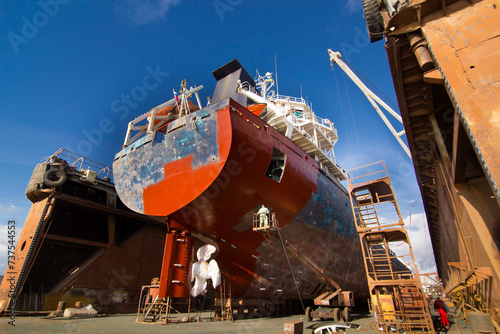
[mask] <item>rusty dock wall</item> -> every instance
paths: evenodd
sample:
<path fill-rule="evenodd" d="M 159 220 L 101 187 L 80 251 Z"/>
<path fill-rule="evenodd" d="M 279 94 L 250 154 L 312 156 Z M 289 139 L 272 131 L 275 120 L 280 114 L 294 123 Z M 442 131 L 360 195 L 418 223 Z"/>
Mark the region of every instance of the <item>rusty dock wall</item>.
<path fill-rule="evenodd" d="M 500 307 L 500 228 L 500 159 L 499 154 L 500 140 L 500 4 L 496 0 L 469 1 L 428 0 L 424 1 L 408 1 L 391 16 L 381 0 L 379 9 L 384 25 L 385 47 L 423 201 L 427 217 L 439 275 L 448 294 L 454 294 L 472 307 L 495 314 L 495 309 Z"/>

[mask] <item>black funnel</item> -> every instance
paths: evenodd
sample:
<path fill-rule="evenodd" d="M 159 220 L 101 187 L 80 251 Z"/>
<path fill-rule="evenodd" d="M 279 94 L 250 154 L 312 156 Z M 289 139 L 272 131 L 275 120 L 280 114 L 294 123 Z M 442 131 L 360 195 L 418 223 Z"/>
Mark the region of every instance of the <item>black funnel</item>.
<path fill-rule="evenodd" d="M 212 103 L 216 103 L 225 99 L 231 98 L 244 106 L 247 106 L 248 102 L 254 103 L 250 101 L 247 102 L 247 98 L 243 95 L 237 93 L 238 81 L 239 80 L 243 83 L 248 82 L 251 91 L 256 93 L 256 86 L 254 81 L 252 78 L 243 67 L 236 58 L 212 72 L 217 82 L 212 99 Z"/>

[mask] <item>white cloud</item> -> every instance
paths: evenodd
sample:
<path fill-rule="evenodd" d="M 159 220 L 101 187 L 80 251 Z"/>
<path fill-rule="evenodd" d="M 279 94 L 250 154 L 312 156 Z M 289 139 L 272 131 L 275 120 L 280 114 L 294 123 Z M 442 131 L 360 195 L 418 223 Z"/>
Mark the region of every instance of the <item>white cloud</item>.
<path fill-rule="evenodd" d="M 407 229 L 416 263 L 418 267 L 419 273 L 429 273 L 437 271 L 435 263 L 433 251 L 430 238 L 428 231 L 426 218 L 424 213 L 416 213 L 409 216 L 404 219 L 405 225 Z M 408 248 L 403 246 L 397 247 L 392 247 L 393 251 L 398 255 L 409 254 Z"/>
<path fill-rule="evenodd" d="M 346 4 L 347 9 L 351 12 L 355 12 L 361 9 L 361 1 L 357 0 L 348 0 Z"/>
<path fill-rule="evenodd" d="M 164 18 L 166 14 L 171 7 L 180 3 L 180 0 L 125 0 L 116 2 L 115 6 L 115 10 L 117 14 L 131 20 L 135 23 L 141 25 L 150 23 Z"/>
<path fill-rule="evenodd" d="M 20 210 L 21 212 L 20 208 L 11 203 L 8 203 L 4 204 L 0 203 L 0 217 L 12 217 L 15 215 L 19 214 Z"/>

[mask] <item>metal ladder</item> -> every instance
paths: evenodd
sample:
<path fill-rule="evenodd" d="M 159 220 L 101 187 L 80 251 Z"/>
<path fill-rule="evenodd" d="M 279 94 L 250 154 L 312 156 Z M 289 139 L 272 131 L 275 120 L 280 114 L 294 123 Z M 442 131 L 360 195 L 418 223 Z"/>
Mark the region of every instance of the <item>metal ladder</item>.
<path fill-rule="evenodd" d="M 379 162 L 349 170 L 347 178 L 353 215 L 361 243 L 371 300 L 371 310 L 375 315 L 375 320 L 379 329 L 385 333 L 435 333 L 430 312 L 423 292 L 412 249 L 388 174 L 384 162 Z M 406 253 L 397 255 L 390 248 L 396 244 L 405 248 Z"/>
<path fill-rule="evenodd" d="M 217 298 L 215 305 L 215 320 L 221 320 L 224 322 L 234 322 L 232 307 L 231 286 L 230 282 L 230 278 L 223 273 L 222 272 L 221 279 L 221 283 L 219 286 L 219 298 Z"/>

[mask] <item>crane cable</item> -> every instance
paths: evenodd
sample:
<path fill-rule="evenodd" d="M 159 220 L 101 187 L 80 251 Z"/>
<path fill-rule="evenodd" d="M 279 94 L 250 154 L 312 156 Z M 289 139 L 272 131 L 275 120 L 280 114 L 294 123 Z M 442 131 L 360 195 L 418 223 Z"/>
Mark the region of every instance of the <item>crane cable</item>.
<path fill-rule="evenodd" d="M 360 142 L 359 139 L 358 135 L 357 128 L 354 117 L 351 104 L 349 95 L 346 83 L 345 75 L 344 71 L 342 71 L 343 81 L 344 79 L 344 84 L 346 92 L 347 100 L 348 100 L 349 108 L 351 115 L 354 127 L 355 135 L 356 135 L 356 139 L 358 146 L 359 152 L 361 152 Z"/>
<path fill-rule="evenodd" d="M 278 233 L 284 252 L 288 263 L 294 284 L 296 288 L 303 311 L 305 312 L 305 309 L 303 301 L 301 297 L 300 291 L 292 269 L 290 261 L 288 255 L 286 251 L 285 245 L 280 232 L 280 228 L 279 226 L 275 226 L 277 227 L 276 229 Z"/>

